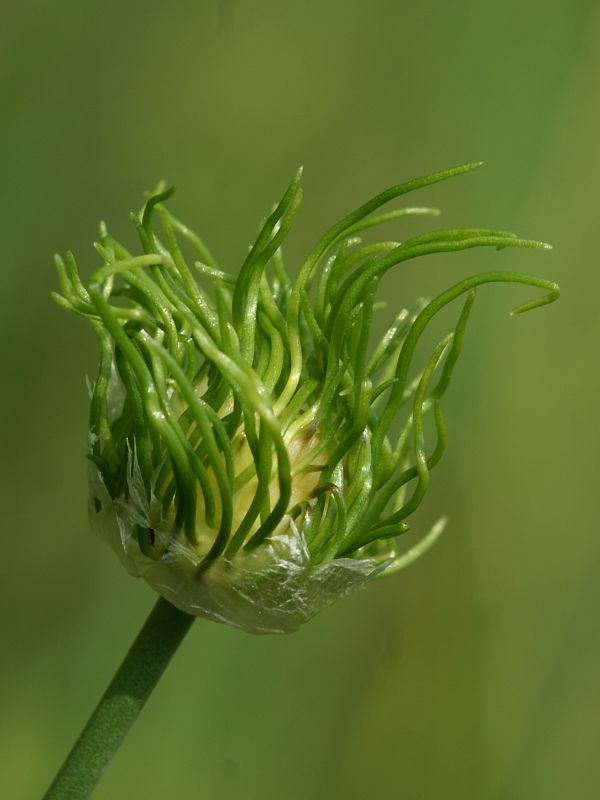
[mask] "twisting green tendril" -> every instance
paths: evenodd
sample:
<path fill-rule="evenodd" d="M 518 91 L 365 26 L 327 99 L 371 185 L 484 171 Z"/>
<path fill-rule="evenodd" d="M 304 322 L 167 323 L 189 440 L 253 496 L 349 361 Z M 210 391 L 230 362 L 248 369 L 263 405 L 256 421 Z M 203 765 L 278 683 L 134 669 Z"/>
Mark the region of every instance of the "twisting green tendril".
<path fill-rule="evenodd" d="M 423 256 L 482 247 L 548 249 L 548 245 L 498 229 L 447 228 L 396 241 L 361 242 L 357 234 L 370 234 L 382 224 L 405 226 L 412 216 L 437 217 L 438 209 L 414 205 L 380 212 L 383 205 L 408 193 L 469 172 L 481 165 L 469 164 L 393 186 L 372 198 L 325 232 L 291 280 L 284 264 L 282 246 L 301 203 L 301 169 L 266 219 L 237 276 L 220 268 L 201 238 L 171 214 L 164 204 L 174 193 L 162 185 L 148 199 L 140 214 L 132 214 L 143 254 L 133 255 L 101 226 L 98 250 L 103 262 L 85 287 L 72 254 L 55 259 L 61 293 L 52 295 L 60 306 L 90 320 L 100 342 L 100 365 L 90 410 L 91 515 L 133 572 L 144 575 L 165 596 L 185 610 L 254 629 L 289 629 L 315 612 L 308 610 L 350 590 L 352 569 L 367 576 L 395 572 L 413 561 L 439 536 L 440 526 L 403 554 L 397 540 L 407 529 L 406 520 L 422 501 L 448 440 L 441 405 L 462 348 L 476 288 L 487 283 L 515 283 L 543 290 L 544 294 L 515 308 L 517 314 L 557 300 L 559 289 L 553 282 L 515 272 L 486 272 L 464 279 L 429 302 L 420 300 L 392 312 L 386 333 L 375 343 L 371 334 L 379 282 L 390 269 Z M 464 294 L 465 302 L 453 332 L 443 338 L 425 362 L 415 367 L 416 346 L 435 315 Z M 427 441 L 425 417 L 432 415 L 432 442 Z M 329 590 L 324 589 L 325 575 L 337 575 Z"/>

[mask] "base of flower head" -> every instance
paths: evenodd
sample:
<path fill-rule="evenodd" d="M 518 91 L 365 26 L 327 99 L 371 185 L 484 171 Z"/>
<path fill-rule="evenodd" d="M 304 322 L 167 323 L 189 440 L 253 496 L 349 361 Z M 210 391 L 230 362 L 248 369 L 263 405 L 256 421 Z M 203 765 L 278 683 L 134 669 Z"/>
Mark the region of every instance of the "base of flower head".
<path fill-rule="evenodd" d="M 183 534 L 175 535 L 170 532 L 168 520 L 162 527 L 154 515 L 159 504 L 149 501 L 132 486 L 129 499 L 112 500 L 95 465 L 90 464 L 90 522 L 95 533 L 112 547 L 130 574 L 144 578 L 151 587 L 180 610 L 196 616 L 227 624 L 254 634 L 284 634 L 293 632 L 329 605 L 361 588 L 393 564 L 390 554 L 376 558 L 340 558 L 317 565 L 311 558 L 305 539 L 290 517 L 285 518 L 285 526 L 259 548 L 250 551 L 240 550 L 231 559 L 223 556 L 206 565 Z M 163 554 L 157 559 L 144 554 L 140 547 L 140 534 L 150 531 L 154 548 Z"/>

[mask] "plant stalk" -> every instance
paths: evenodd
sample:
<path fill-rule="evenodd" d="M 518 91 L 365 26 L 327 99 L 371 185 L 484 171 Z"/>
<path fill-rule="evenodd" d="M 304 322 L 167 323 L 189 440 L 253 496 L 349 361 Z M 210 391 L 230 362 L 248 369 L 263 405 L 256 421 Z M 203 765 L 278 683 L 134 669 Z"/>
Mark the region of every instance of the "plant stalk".
<path fill-rule="evenodd" d="M 83 800 L 89 797 L 151 694 L 172 657 L 181 643 L 195 618 L 179 610 L 163 598 L 159 598 L 144 625 L 48 790 L 44 796 L 44 800 Z"/>

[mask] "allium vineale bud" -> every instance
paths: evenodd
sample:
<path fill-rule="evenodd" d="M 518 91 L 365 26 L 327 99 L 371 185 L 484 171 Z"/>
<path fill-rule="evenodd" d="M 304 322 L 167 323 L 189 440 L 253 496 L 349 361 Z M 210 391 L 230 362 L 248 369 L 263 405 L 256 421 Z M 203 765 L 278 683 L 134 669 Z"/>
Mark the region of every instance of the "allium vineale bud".
<path fill-rule="evenodd" d="M 469 277 L 430 302 L 418 301 L 399 312 L 381 340 L 372 348 L 370 336 L 378 280 L 394 265 L 424 255 L 482 246 L 543 248 L 547 246 L 499 230 L 444 229 L 405 240 L 363 244 L 357 233 L 401 216 L 439 213 L 434 209 L 410 207 L 373 216 L 378 207 L 399 196 L 475 168 L 469 165 L 398 185 L 377 196 L 330 229 L 313 248 L 293 282 L 284 268 L 281 246 L 301 200 L 300 171 L 261 230 L 237 276 L 220 270 L 202 241 L 162 205 L 173 191 L 158 190 L 146 203 L 141 216 L 132 215 L 144 254 L 132 255 L 103 228 L 97 249 L 104 262 L 84 288 L 72 255 L 56 261 L 63 295 L 54 295 L 59 304 L 89 319 L 101 343 L 100 371 L 92 392 L 90 422 L 90 516 L 94 529 L 109 542 L 131 573 L 143 576 L 163 596 L 184 611 L 257 632 L 290 632 L 330 603 L 376 577 L 397 571 L 418 556 L 440 531 L 441 524 L 411 550 L 402 552 L 398 539 L 407 529 L 406 520 L 424 498 L 431 470 L 445 451 L 446 433 L 440 409 L 460 348 L 477 284 L 508 281 L 544 288 L 548 293 L 516 310 L 520 312 L 557 299 L 557 285 L 517 273 L 493 272 Z M 466 298 L 454 331 L 443 339 L 416 375 L 412 363 L 416 345 L 426 326 L 442 307 L 462 295 Z M 426 448 L 424 415 L 432 414 L 437 441 Z"/>

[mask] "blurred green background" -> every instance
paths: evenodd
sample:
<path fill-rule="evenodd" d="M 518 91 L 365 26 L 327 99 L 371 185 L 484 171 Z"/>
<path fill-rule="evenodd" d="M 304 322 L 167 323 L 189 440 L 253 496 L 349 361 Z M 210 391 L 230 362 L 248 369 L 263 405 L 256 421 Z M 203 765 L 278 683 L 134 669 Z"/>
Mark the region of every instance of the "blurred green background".
<path fill-rule="evenodd" d="M 421 531 L 445 513 L 449 528 L 433 551 L 410 570 L 337 604 L 293 636 L 257 638 L 207 622 L 198 622 L 96 793 L 98 800 L 181 798 L 321 800 L 376 798 L 595 798 L 600 796 L 599 581 L 598 438 L 598 186 L 600 182 L 600 10 L 596 2 L 392 2 L 154 2 L 33 2 L 5 5 L 0 35 L 2 291 L 0 295 L 2 580 L 0 584 L 4 648 L 0 664 L 0 797 L 39 798 L 152 604 L 151 590 L 127 577 L 110 551 L 87 532 L 85 463 L 87 399 L 84 376 L 95 372 L 96 342 L 86 324 L 58 310 L 48 297 L 56 285 L 51 253 L 73 248 L 86 275 L 98 259 L 91 247 L 100 217 L 130 242 L 128 212 L 141 204 L 142 192 L 163 177 L 179 186 L 171 208 L 202 233 L 227 269 L 236 270 L 259 223 L 300 162 L 305 165 L 305 199 L 287 253 L 295 265 L 325 227 L 386 185 L 466 161 L 485 159 L 485 169 L 415 195 L 415 202 L 442 205 L 444 225 L 503 227 L 554 243 L 553 253 L 473 251 L 416 262 L 387 276 L 384 289 L 392 311 L 419 294 L 435 294 L 467 273 L 502 268 L 530 271 L 561 283 L 561 303 L 511 320 L 505 312 L 530 295 L 524 289 L 497 287 L 480 291 L 466 345 L 445 405 L 451 444 L 413 529 Z M 419 220 L 399 226 L 396 237 L 432 224 Z"/>

